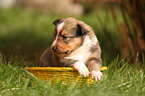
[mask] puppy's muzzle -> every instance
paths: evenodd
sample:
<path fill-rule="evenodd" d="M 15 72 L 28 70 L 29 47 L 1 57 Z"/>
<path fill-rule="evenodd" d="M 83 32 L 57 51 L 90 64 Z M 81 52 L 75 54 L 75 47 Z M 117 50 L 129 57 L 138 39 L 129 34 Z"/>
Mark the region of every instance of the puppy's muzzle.
<path fill-rule="evenodd" d="M 68 50 L 64 52 L 58 52 L 58 48 L 54 46 L 51 47 L 53 48 L 51 48 L 53 52 L 60 54 L 68 54 L 69 52 L 69 50 Z"/>

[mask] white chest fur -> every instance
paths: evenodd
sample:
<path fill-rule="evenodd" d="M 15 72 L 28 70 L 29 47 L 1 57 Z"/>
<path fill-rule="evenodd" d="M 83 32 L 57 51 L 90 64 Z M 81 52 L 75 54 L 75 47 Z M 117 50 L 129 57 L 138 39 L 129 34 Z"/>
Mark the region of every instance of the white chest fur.
<path fill-rule="evenodd" d="M 89 35 L 87 35 L 84 39 L 82 46 L 81 46 L 71 53 L 69 56 L 65 57 L 67 59 L 79 60 L 80 61 L 84 63 L 85 63 L 85 62 L 89 57 L 91 54 L 90 49 L 94 44 L 95 46 L 98 41 L 95 35 L 94 35 L 92 39 L 91 39 Z"/>

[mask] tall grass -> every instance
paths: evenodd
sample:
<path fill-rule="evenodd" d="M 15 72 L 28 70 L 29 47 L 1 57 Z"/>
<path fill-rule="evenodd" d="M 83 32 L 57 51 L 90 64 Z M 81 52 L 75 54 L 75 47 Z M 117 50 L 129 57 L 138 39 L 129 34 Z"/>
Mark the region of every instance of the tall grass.
<path fill-rule="evenodd" d="M 102 53 L 103 65 L 107 66 L 108 70 L 103 73 L 103 78 L 98 82 L 92 85 L 80 87 L 78 83 L 63 85 L 59 83 L 55 85 L 50 85 L 50 83 L 40 80 L 28 72 L 24 70 L 24 66 L 38 66 L 37 62 L 43 50 L 49 47 L 53 40 L 53 31 L 54 27 L 52 24 L 53 21 L 58 18 L 69 17 L 67 16 L 60 16 L 49 14 L 45 14 L 34 12 L 28 12 L 18 8 L 16 8 L 9 10 L 4 10 L 0 9 L 0 51 L 7 56 L 2 56 L 0 53 L 0 96 L 20 96 L 18 95 L 26 96 L 30 96 L 34 95 L 39 96 L 47 95 L 54 96 L 76 96 L 80 95 L 85 96 L 97 96 L 95 95 L 104 96 L 119 96 L 117 95 L 126 96 L 144 96 L 145 92 L 145 66 L 139 68 L 136 63 L 130 63 L 122 59 L 118 59 L 120 58 L 115 55 L 120 54 L 119 50 L 118 39 L 116 35 L 116 28 L 117 26 L 113 19 L 111 13 L 107 10 L 102 9 L 101 11 L 93 12 L 83 16 L 74 17 L 92 26 L 95 32 L 100 43 L 102 49 Z M 116 22 L 118 23 L 122 22 L 122 18 L 119 11 L 115 10 L 117 13 L 117 17 Z M 12 56 L 11 59 L 7 57 L 12 55 L 22 55 L 22 58 Z M 145 65 L 145 60 L 143 57 L 143 61 L 142 65 Z"/>
<path fill-rule="evenodd" d="M 133 67 L 127 62 L 118 58 L 114 59 L 108 66 L 108 70 L 103 73 L 103 77 L 100 81 L 93 84 L 94 85 L 79 87 L 81 86 L 77 83 L 63 85 L 60 83 L 54 85 L 50 85 L 50 83 L 45 82 L 38 79 L 23 69 L 23 60 L 12 59 L 7 62 L 5 61 L 4 56 L 3 58 L 1 54 L 0 61 L 0 96 L 33 96 L 31 95 L 40 96 L 61 96 L 59 95 L 66 96 L 97 96 L 95 95 L 102 96 L 119 96 L 117 95 L 126 96 L 143 96 L 145 93 L 145 79 L 144 68 L 142 69 L 138 68 L 134 66 Z M 22 65 L 20 66 L 17 65 Z"/>

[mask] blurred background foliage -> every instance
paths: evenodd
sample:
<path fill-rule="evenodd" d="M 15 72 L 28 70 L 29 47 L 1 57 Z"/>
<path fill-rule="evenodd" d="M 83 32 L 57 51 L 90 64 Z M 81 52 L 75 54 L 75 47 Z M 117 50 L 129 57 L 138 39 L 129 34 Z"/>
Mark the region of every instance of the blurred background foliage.
<path fill-rule="evenodd" d="M 126 59 L 130 59 L 133 62 L 140 61 L 142 62 L 145 50 L 145 24 L 144 26 L 145 20 L 145 1 L 143 0 L 124 0 L 120 1 L 118 0 L 118 5 L 121 11 L 123 18 L 124 22 L 119 23 L 121 24 L 115 23 L 119 26 L 117 26 L 118 37 L 120 45 L 120 49 L 122 56 L 126 58 Z M 116 22 L 116 13 L 114 12 L 114 8 L 115 7 L 111 6 L 113 17 Z"/>
<path fill-rule="evenodd" d="M 144 27 L 145 29 L 144 22 L 144 12 L 145 10 L 144 5 L 145 5 L 143 0 L 137 1 L 139 0 L 127 0 L 127 5 L 125 0 L 59 0 L 59 2 L 56 0 L 1 0 L 0 3 L 1 8 L 0 9 L 0 52 L 5 55 L 7 60 L 10 56 L 19 56 L 23 58 L 28 66 L 38 66 L 39 57 L 44 50 L 50 46 L 53 41 L 53 34 L 54 26 L 52 23 L 55 19 L 60 18 L 70 17 L 74 17 L 81 21 L 82 21 L 93 27 L 93 28 L 100 43 L 102 50 L 102 58 L 104 62 L 105 60 L 106 66 L 111 61 L 117 56 L 119 55 L 129 60 L 133 56 L 136 61 L 136 56 L 143 56 L 145 50 L 144 47 Z M 127 11 L 130 7 L 131 13 Z M 144 60 L 139 58 L 138 61 Z M 141 18 L 137 16 L 142 16 L 142 20 Z M 11 4 L 7 3 L 11 1 Z M 143 6 L 139 6 L 140 3 Z"/>

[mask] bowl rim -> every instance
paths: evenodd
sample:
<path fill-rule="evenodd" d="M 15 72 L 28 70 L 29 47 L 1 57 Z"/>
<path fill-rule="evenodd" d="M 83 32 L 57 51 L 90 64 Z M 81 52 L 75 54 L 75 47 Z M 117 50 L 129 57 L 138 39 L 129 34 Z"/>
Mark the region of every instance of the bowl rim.
<path fill-rule="evenodd" d="M 44 70 L 51 71 L 77 71 L 72 67 L 25 67 L 24 70 L 28 70 L 31 71 L 29 70 L 34 71 L 34 70 L 37 71 L 35 70 L 40 71 Z M 101 71 L 103 71 L 107 70 L 107 67 L 105 66 L 104 65 L 101 69 Z"/>

